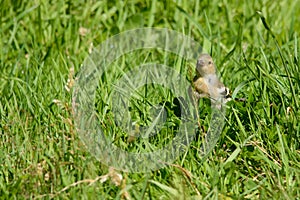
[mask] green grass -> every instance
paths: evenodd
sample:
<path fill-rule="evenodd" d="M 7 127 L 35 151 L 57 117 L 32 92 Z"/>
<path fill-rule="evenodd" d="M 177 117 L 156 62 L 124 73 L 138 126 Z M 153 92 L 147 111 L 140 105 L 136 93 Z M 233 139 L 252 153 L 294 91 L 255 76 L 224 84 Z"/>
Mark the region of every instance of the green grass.
<path fill-rule="evenodd" d="M 16 1 L 1 0 L 0 48 L 0 195 L 1 199 L 45 198 L 124 199 L 217 199 L 295 199 L 300 196 L 300 97 L 300 58 L 299 44 L 300 22 L 300 1 L 238 1 L 230 0 L 216 1 L 143 1 L 139 0 L 125 1 L 56 1 L 52 4 L 45 1 Z M 69 77 L 75 77 L 79 71 L 92 46 L 96 47 L 103 41 L 116 34 L 130 29 L 142 27 L 163 27 L 175 30 L 192 37 L 213 55 L 222 81 L 235 92 L 234 96 L 247 98 L 246 102 L 229 102 L 226 117 L 226 122 L 217 145 L 206 160 L 201 160 L 197 151 L 201 144 L 201 140 L 194 140 L 186 152 L 166 167 L 149 173 L 129 173 L 117 171 L 111 171 L 91 154 L 80 139 L 75 127 L 72 112 L 72 92 L 65 89 Z M 100 113 L 112 107 L 105 100 L 113 89 L 114 80 L 130 69 L 129 63 L 138 65 L 150 62 L 157 61 L 170 66 L 188 77 L 189 64 L 173 55 L 162 52 L 134 52 L 112 64 L 117 66 L 101 80 L 108 85 L 103 88 L 99 87 L 96 96 L 98 102 L 96 110 Z M 166 124 L 161 124 L 163 131 L 146 146 L 142 139 L 127 144 L 127 133 L 121 131 L 111 122 L 108 110 L 103 123 L 108 124 L 112 131 L 106 130 L 107 136 L 112 138 L 117 146 L 125 150 L 137 152 L 147 151 L 168 141 L 179 123 L 175 115 L 171 115 Z M 167 102 L 170 110 L 175 106 L 172 102 L 173 96 L 167 91 L 153 84 L 148 91 L 144 88 L 140 88 L 140 97 L 132 102 L 132 114 L 141 125 L 148 125 L 153 119 L 147 101 L 154 105 L 158 105 L 163 101 Z M 200 113 L 201 122 L 204 132 L 209 128 L 209 105 L 205 106 L 208 101 L 202 99 Z M 123 178 L 121 184 L 116 180 L 104 180 L 106 174 L 115 178 L 119 172 Z M 80 28 L 85 28 L 87 33 L 79 32 Z"/>

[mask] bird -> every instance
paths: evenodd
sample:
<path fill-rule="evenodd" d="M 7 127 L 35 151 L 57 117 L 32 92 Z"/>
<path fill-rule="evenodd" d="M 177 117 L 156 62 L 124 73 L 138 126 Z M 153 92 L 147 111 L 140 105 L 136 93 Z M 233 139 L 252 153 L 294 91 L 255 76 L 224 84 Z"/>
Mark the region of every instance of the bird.
<path fill-rule="evenodd" d="M 216 72 L 216 67 L 214 62 L 212 58 L 209 54 L 201 54 L 197 60 L 196 67 L 196 74 L 194 78 L 192 83 L 192 87 L 190 87 L 189 92 L 194 100 L 198 102 L 200 98 L 210 98 L 214 106 L 215 104 L 218 108 L 222 107 L 220 103 L 225 103 L 230 100 L 230 92 L 229 88 L 224 85 L 219 79 Z"/>
<path fill-rule="evenodd" d="M 203 128 L 200 123 L 198 109 L 198 102 L 200 98 L 209 98 L 211 101 L 211 107 L 213 110 L 209 129 L 205 134 L 204 142 L 200 150 L 201 156 L 205 156 L 209 152 L 211 151 L 213 147 L 216 143 L 219 137 L 222 126 L 222 122 L 224 121 L 225 105 L 227 102 L 232 100 L 231 93 L 230 89 L 223 84 L 218 78 L 216 70 L 216 66 L 214 62 L 212 57 L 208 54 L 202 54 L 197 58 L 196 69 L 196 74 L 189 88 L 189 93 L 192 100 L 196 109 L 196 113 L 198 125 L 199 129 Z M 235 98 L 233 100 L 240 101 L 245 101 L 244 97 L 239 99 Z"/>

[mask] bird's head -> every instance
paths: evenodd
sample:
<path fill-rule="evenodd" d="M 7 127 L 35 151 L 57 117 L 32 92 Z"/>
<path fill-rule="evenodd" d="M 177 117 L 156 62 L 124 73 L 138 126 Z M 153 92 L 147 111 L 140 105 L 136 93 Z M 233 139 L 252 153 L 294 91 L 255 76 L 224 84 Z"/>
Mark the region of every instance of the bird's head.
<path fill-rule="evenodd" d="M 198 74 L 203 77 L 207 75 L 216 74 L 215 65 L 212 58 L 209 54 L 201 54 L 197 61 L 196 68 Z"/>

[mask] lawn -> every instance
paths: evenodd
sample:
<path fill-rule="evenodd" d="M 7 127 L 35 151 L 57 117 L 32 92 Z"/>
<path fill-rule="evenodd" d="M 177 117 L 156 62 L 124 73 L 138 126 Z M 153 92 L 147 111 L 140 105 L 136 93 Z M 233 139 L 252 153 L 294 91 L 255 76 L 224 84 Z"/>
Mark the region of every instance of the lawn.
<path fill-rule="evenodd" d="M 0 199 L 165 199 L 297 199 L 300 195 L 300 72 L 300 4 L 299 0 L 273 1 L 253 1 L 215 0 L 191 1 L 187 0 L 161 1 L 154 0 L 104 1 L 16 1 L 2 0 L 0 11 L 0 46 L 2 50 L 0 54 Z M 200 44 L 203 52 L 210 53 L 214 59 L 220 80 L 231 89 L 233 97 L 246 98 L 245 102 L 233 101 L 228 102 L 222 120 L 217 143 L 206 156 L 199 154 L 204 136 L 212 129 L 212 111 L 209 99 L 200 99 L 197 122 L 190 123 L 178 109 L 184 107 L 181 100 L 185 93 L 175 94 L 171 89 L 184 88 L 193 78 L 198 48 L 185 48 L 173 38 L 165 44 L 191 56 L 184 56 L 159 48 L 140 48 L 115 56 L 127 47 L 136 45 L 135 40 L 140 40 L 144 47 L 162 45 L 159 34 L 126 34 L 132 40 L 119 40 L 102 52 L 105 42 L 127 31 L 154 26 L 158 30 L 175 30 L 178 37 L 183 35 Z M 165 160 L 164 154 L 155 155 L 158 160 L 146 160 L 141 164 L 148 170 L 141 170 L 138 163 L 125 161 L 119 152 L 127 152 L 131 156 L 154 152 L 163 148 L 171 155 L 177 155 L 163 164 L 159 159 Z M 102 131 L 102 147 L 94 146 L 95 138 L 85 129 L 93 128 L 92 119 L 97 119 Z M 165 148 L 181 131 L 187 136 L 193 135 L 193 140 L 175 149 Z M 92 116 L 81 116 L 80 109 L 95 114 Z M 87 93 L 78 94 L 79 85 L 84 86 Z M 85 66 L 94 66 L 97 71 L 92 71 Z M 91 106 L 84 107 L 84 102 L 91 101 Z M 146 85 L 134 85 L 150 80 Z M 135 94 L 125 93 L 132 90 Z M 129 161 L 136 161 L 134 156 Z M 169 84 L 170 88 L 162 87 Z M 104 62 L 111 59 L 111 63 Z"/>

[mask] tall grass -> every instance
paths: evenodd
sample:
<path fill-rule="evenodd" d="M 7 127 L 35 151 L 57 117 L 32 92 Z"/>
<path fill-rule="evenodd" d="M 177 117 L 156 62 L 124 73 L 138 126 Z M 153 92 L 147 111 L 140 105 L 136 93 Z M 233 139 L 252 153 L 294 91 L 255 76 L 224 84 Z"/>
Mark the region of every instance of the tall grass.
<path fill-rule="evenodd" d="M 265 199 L 294 199 L 300 196 L 300 156 L 299 95 L 300 91 L 299 58 L 300 1 L 248 1 L 242 2 L 230 0 L 216 1 L 138 1 L 58 1 L 54 2 L 38 1 L 13 1 L 3 0 L 1 2 L 0 79 L 0 195 L 2 199 L 19 198 L 67 198 L 130 199 L 188 199 L 192 198 Z M 211 53 L 216 62 L 221 80 L 233 90 L 234 96 L 247 98 L 246 102 L 229 102 L 226 117 L 226 123 L 216 147 L 206 160 L 199 159 L 198 150 L 201 144 L 200 140 L 193 141 L 188 150 L 173 163 L 164 168 L 150 173 L 138 174 L 114 171 L 97 160 L 86 148 L 78 136 L 72 117 L 72 91 L 66 90 L 69 78 L 75 77 L 90 50 L 109 37 L 126 30 L 141 27 L 165 27 L 190 36 L 202 44 L 204 49 Z M 160 104 L 163 94 L 171 109 L 175 106 L 169 93 L 154 86 L 149 92 L 149 97 L 145 99 L 145 89 L 141 88 L 140 102 L 149 101 L 154 105 Z M 139 140 L 128 144 L 126 134 L 118 131 L 115 125 L 113 132 L 116 145 L 130 151 L 139 151 L 144 147 Z M 209 122 L 206 100 L 202 100 L 200 109 L 201 133 L 207 131 Z M 132 62 L 143 63 L 158 59 L 145 52 L 138 52 L 127 56 Z M 168 125 L 162 134 L 156 137 L 155 144 L 163 144 L 173 131 Z M 133 112 L 148 116 L 150 112 L 144 103 L 135 104 Z M 186 67 L 193 67 L 179 60 L 170 60 L 178 71 L 187 72 Z M 120 59 L 115 63 L 125 70 L 129 70 L 130 66 Z M 98 88 L 97 98 L 101 101 L 103 97 L 101 91 L 113 88 Z M 117 77 L 106 77 L 107 87 L 113 87 L 112 80 Z M 122 174 L 121 184 L 112 178 Z M 175 115 L 168 119 L 170 123 L 177 123 Z M 106 105 L 97 104 L 99 112 Z M 115 76 L 123 71 L 112 71 Z M 111 179 L 105 182 L 105 175 Z M 152 120 L 151 116 L 142 121 Z M 71 74 L 74 67 L 75 74 Z"/>

